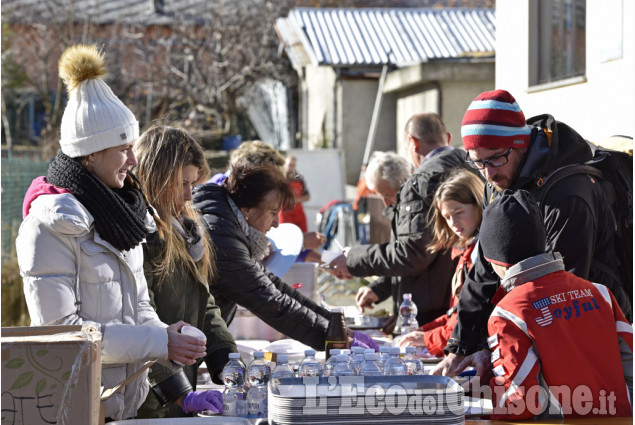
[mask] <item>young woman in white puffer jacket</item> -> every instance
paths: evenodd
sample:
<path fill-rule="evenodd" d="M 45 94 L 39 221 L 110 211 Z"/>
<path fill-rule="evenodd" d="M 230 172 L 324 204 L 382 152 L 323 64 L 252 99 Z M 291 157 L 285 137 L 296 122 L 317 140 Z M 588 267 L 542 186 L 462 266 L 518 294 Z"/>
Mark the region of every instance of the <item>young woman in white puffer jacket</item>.
<path fill-rule="evenodd" d="M 198 339 L 178 333 L 184 322 L 168 326 L 160 321 L 150 304 L 143 268 L 143 253 L 141 244 L 149 233 L 155 230 L 152 209 L 147 203 L 138 183 L 128 170 L 137 163 L 132 147 L 139 134 L 138 123 L 132 113 L 100 78 L 105 74 L 104 57 L 95 47 L 79 45 L 68 48 L 60 58 L 60 74 L 69 89 L 69 99 L 63 116 L 60 141 L 61 149 L 50 165 L 47 175 L 34 180 L 26 195 L 23 210 L 24 219 L 16 241 L 18 260 L 23 279 L 26 301 L 33 326 L 92 324 L 102 331 L 102 387 L 112 387 L 138 371 L 145 360 L 177 361 L 183 364 L 193 364 L 195 359 L 205 355 L 205 346 Z M 105 415 L 108 421 L 134 417 L 148 391 L 147 372 L 140 375 L 105 403 Z"/>

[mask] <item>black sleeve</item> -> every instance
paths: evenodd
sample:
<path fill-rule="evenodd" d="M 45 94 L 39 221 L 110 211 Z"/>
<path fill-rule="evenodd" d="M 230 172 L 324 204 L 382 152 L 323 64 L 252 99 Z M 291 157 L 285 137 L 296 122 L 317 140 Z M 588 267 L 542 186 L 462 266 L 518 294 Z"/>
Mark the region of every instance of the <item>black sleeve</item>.
<path fill-rule="evenodd" d="M 192 391 L 193 389 L 187 377 L 181 368 L 178 373 L 172 375 L 153 385 L 151 380 L 151 389 L 156 396 L 161 406 L 165 406 L 169 403 L 174 403 L 179 397 Z"/>
<path fill-rule="evenodd" d="M 203 329 L 207 338 L 207 343 L 206 350 L 208 354 L 205 358 L 205 362 L 212 379 L 216 384 L 222 384 L 222 379 L 219 375 L 228 360 L 229 353 L 238 351 L 233 337 L 227 328 L 226 322 L 222 319 L 220 309 L 215 303 L 213 296 L 209 293 L 206 308 Z"/>
<path fill-rule="evenodd" d="M 328 322 L 329 312 L 284 283 L 251 258 L 247 246 L 234 235 L 216 229 L 210 234 L 217 248 L 217 278 L 214 289 L 230 300 L 244 307 L 276 330 L 317 350 L 323 350 Z"/>
<path fill-rule="evenodd" d="M 457 311 L 457 323 L 445 349 L 445 353 L 452 353 L 464 356 L 471 354 L 487 346 L 487 321 L 493 309 L 491 300 L 500 285 L 500 280 L 484 257 L 479 243 L 477 261 L 468 274 L 460 294 Z"/>
<path fill-rule="evenodd" d="M 427 214 L 430 206 L 428 193 L 431 189 L 428 184 L 430 179 L 429 175 L 423 173 L 412 176 L 402 187 L 399 194 L 395 223 L 396 233 L 393 240 L 388 243 L 355 246 L 351 248 L 347 256 L 347 267 L 353 276 L 409 276 L 416 275 L 430 266 L 436 259 L 438 253 L 430 253 L 426 248 L 432 237 L 427 229 Z"/>
<path fill-rule="evenodd" d="M 368 286 L 379 298 L 378 302 L 384 301 L 392 295 L 392 278 L 388 277 L 380 277 L 377 279 L 368 285 Z"/>

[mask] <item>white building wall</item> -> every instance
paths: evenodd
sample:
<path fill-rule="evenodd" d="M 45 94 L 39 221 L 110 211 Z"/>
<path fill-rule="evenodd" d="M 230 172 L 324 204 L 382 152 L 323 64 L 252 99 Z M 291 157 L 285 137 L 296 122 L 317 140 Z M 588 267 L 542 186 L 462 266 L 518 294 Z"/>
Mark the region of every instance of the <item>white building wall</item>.
<path fill-rule="evenodd" d="M 304 140 L 303 146 L 307 146 L 312 149 L 323 144 L 327 147 L 332 147 L 334 130 L 333 110 L 334 90 L 336 76 L 334 71 L 331 67 L 305 66 L 305 75 L 303 81 L 303 94 L 302 99 L 303 105 L 302 128 L 302 133 Z"/>
<path fill-rule="evenodd" d="M 453 146 L 463 148 L 461 136 L 461 123 L 464 115 L 472 100 L 482 92 L 494 89 L 494 83 L 492 79 L 488 81 L 476 80 L 472 81 L 460 80 L 457 81 L 449 80 L 441 82 L 442 97 L 440 114 L 443 119 L 447 129 L 452 135 L 450 144 Z"/>
<path fill-rule="evenodd" d="M 371 124 L 373 111 L 377 95 L 378 79 L 347 79 L 343 78 L 341 82 L 340 117 L 340 129 L 338 146 L 343 149 L 345 157 L 345 176 L 347 184 L 356 185 L 359 178 L 367 140 Z M 384 95 L 374 142 L 373 150 L 394 150 L 395 142 L 394 138 L 395 126 L 394 97 L 390 95 Z"/>
<path fill-rule="evenodd" d="M 635 111 L 634 107 L 635 89 L 633 83 L 635 79 L 633 30 L 635 19 L 634 0 L 586 0 L 586 81 L 533 92 L 528 86 L 529 0 L 497 0 L 496 5 L 497 32 L 496 61 L 496 88 L 508 90 L 513 94 L 527 117 L 547 113 L 568 124 L 589 140 L 598 142 L 610 136 L 619 134 L 633 136 Z M 603 55 L 607 48 L 619 46 L 620 39 L 622 44 L 621 57 L 605 61 Z M 621 32 L 617 29 L 621 23 Z"/>
<path fill-rule="evenodd" d="M 439 94 L 437 87 L 431 87 L 428 89 L 422 89 L 419 91 L 401 96 L 397 100 L 397 125 L 396 129 L 397 151 L 400 155 L 410 159 L 409 155 L 406 151 L 406 147 L 404 143 L 404 133 L 406 124 L 412 115 L 420 113 L 433 112 L 438 114 Z"/>

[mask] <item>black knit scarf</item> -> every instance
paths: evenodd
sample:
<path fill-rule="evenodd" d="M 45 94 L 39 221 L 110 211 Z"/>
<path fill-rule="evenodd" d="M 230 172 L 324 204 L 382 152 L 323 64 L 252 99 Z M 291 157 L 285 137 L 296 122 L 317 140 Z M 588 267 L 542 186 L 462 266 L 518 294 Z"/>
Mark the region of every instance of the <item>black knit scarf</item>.
<path fill-rule="evenodd" d="M 120 251 L 126 251 L 135 247 L 147 237 L 148 232 L 145 225 L 146 213 L 150 210 L 141 191 L 137 188 L 127 178 L 123 188 L 119 189 L 112 189 L 106 186 L 96 175 L 89 171 L 78 161 L 68 156 L 59 150 L 56 157 L 48 167 L 47 182 L 58 187 L 68 189 L 90 213 L 93 216 L 96 230 L 103 239 L 107 241 Z"/>

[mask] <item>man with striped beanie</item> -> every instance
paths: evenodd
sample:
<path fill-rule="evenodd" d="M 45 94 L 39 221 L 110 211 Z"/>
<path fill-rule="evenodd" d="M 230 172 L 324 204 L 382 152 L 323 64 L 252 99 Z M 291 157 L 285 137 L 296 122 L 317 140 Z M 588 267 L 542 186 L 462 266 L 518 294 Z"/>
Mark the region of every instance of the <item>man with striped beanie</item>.
<path fill-rule="evenodd" d="M 520 170 L 519 165 L 530 144 L 530 140 L 532 133 L 532 127 L 526 124 L 524 115 L 518 104 L 509 92 L 502 90 L 497 90 L 490 92 L 485 92 L 475 98 L 464 115 L 461 131 L 465 149 L 470 151 L 468 159 L 472 165 L 479 169 L 483 175 L 492 185 L 499 192 L 512 186 Z"/>
<path fill-rule="evenodd" d="M 539 191 L 554 171 L 591 160 L 594 154 L 591 145 L 573 129 L 547 114 L 525 119 L 523 112 L 512 95 L 503 89 L 482 93 L 471 103 L 462 120 L 462 137 L 468 164 L 477 169 L 487 181 L 483 203 L 485 207 L 507 189 L 528 191 L 536 199 L 541 199 L 540 210 L 546 232 L 546 251 L 558 252 L 562 255 L 565 269 L 581 278 L 605 284 L 612 292 L 627 318 L 631 317 L 631 304 L 622 284 L 617 257 L 614 240 L 614 219 L 603 189 L 597 181 L 586 174 L 576 173 L 557 180 L 544 194 Z M 493 307 L 491 300 L 500 285 L 500 280 L 479 249 L 477 261 L 465 281 L 458 306 L 458 322 L 445 350 L 447 357 L 435 368 L 435 373 L 452 376 L 470 365 L 476 366 L 482 379 L 491 376 L 491 364 L 486 340 L 488 319 Z"/>

